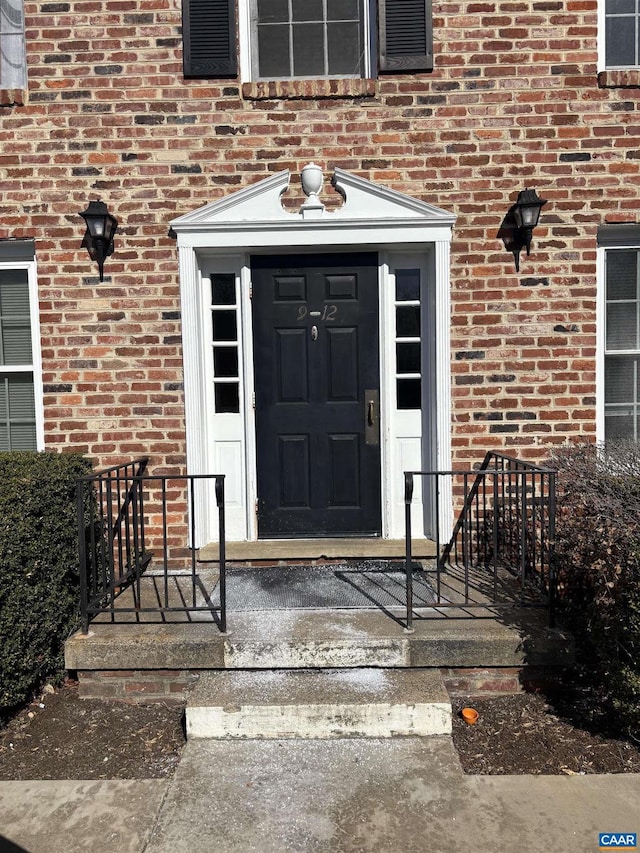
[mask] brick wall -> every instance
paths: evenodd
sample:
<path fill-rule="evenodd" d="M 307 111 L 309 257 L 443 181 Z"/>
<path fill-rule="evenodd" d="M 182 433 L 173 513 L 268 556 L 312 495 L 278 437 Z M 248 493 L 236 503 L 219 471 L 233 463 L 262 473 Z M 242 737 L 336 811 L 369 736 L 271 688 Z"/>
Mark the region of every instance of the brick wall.
<path fill-rule="evenodd" d="M 595 238 L 598 223 L 639 220 L 640 123 L 635 116 L 640 89 L 633 73 L 596 75 L 596 0 L 513 0 L 509 2 L 434 2 L 435 72 L 428 74 L 339 83 L 238 84 L 233 81 L 185 81 L 182 76 L 179 0 L 35 2 L 26 2 L 30 92 L 5 95 L 0 126 L 0 237 L 32 237 L 36 240 L 41 304 L 47 447 L 80 450 L 104 462 L 151 451 L 153 470 L 180 471 L 185 457 L 177 255 L 167 231 L 169 220 L 287 167 L 295 174 L 312 158 L 329 174 L 335 165 L 442 207 L 458 215 L 452 248 L 453 444 L 456 462 L 476 461 L 488 447 L 506 447 L 533 458 L 569 436 L 594 434 Z M 534 239 L 531 259 L 523 255 L 520 275 L 497 235 L 504 215 L 522 188 L 533 185 L 548 201 Z M 120 221 L 115 254 L 107 260 L 103 285 L 80 243 L 84 227 L 77 213 L 99 196 Z M 284 204 L 298 206 L 299 192 L 291 190 Z"/>
<path fill-rule="evenodd" d="M 201 671 L 193 670 L 101 670 L 83 671 L 76 673 L 81 698 L 115 700 L 133 703 L 166 702 L 186 705 L 189 691 L 197 682 Z M 491 668 L 442 668 L 440 671 L 450 697 L 481 696 L 491 696 L 524 692 L 551 691 L 562 689 L 563 670 L 559 667 L 495 667 Z"/>

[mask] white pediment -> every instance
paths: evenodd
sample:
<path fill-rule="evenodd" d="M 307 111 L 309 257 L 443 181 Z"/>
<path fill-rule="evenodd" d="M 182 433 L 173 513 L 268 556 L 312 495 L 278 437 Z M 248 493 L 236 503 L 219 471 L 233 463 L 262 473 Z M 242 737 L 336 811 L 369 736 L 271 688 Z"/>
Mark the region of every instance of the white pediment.
<path fill-rule="evenodd" d="M 281 197 L 290 185 L 290 170 L 285 170 L 176 219 L 170 225 L 176 233 L 229 230 L 235 225 L 245 229 L 251 225 L 271 227 L 278 225 L 283 229 L 305 227 L 316 229 L 325 226 L 329 228 L 390 223 L 418 226 L 452 226 L 456 220 L 454 215 L 433 205 L 359 177 L 336 167 L 330 183 L 345 201 L 338 209 L 327 211 L 322 202 L 322 192 L 313 195 L 301 208 L 299 212 L 289 212 L 283 207 Z"/>

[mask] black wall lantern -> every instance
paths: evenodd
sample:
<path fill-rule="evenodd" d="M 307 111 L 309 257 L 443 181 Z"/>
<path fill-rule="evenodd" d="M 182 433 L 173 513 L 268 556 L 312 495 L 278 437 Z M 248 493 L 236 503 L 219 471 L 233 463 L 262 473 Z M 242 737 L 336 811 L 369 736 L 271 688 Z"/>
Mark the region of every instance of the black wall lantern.
<path fill-rule="evenodd" d="M 501 228 L 501 232 L 506 249 L 514 254 L 516 272 L 519 271 L 520 251 L 525 247 L 529 257 L 533 230 L 537 226 L 542 206 L 547 203 L 547 200 L 540 198 L 534 189 L 526 189 L 519 192 L 517 201 L 510 209 Z"/>
<path fill-rule="evenodd" d="M 80 247 L 86 248 L 92 260 L 97 261 L 99 272 L 99 280 L 103 283 L 103 269 L 105 259 L 114 252 L 114 235 L 118 227 L 118 223 L 115 217 L 109 213 L 105 204 L 99 200 L 90 202 L 86 210 L 78 214 L 86 221 L 86 231 Z"/>

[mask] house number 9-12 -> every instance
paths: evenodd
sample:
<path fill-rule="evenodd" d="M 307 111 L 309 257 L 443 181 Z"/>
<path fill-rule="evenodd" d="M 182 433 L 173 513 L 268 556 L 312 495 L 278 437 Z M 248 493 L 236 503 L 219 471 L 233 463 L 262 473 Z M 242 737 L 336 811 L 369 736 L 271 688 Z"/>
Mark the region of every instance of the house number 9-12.
<path fill-rule="evenodd" d="M 298 306 L 298 312 L 297 321 L 303 321 L 307 316 L 312 317 L 316 317 L 323 321 L 332 321 L 336 319 L 338 312 L 338 308 L 335 304 L 324 305 L 324 306 L 322 311 L 308 311 L 307 306 Z"/>

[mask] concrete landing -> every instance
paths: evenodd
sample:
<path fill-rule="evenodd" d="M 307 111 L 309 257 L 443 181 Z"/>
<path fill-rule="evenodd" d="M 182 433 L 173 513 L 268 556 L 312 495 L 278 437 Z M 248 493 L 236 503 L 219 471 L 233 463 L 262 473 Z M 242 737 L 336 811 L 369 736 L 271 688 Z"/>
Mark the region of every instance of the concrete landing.
<path fill-rule="evenodd" d="M 222 671 L 203 673 L 189 698 L 186 709 L 187 738 L 251 738 L 268 739 L 305 738 L 421 736 L 450 734 L 451 730 L 451 704 L 441 677 L 436 670 L 343 669 L 337 670 Z"/>

